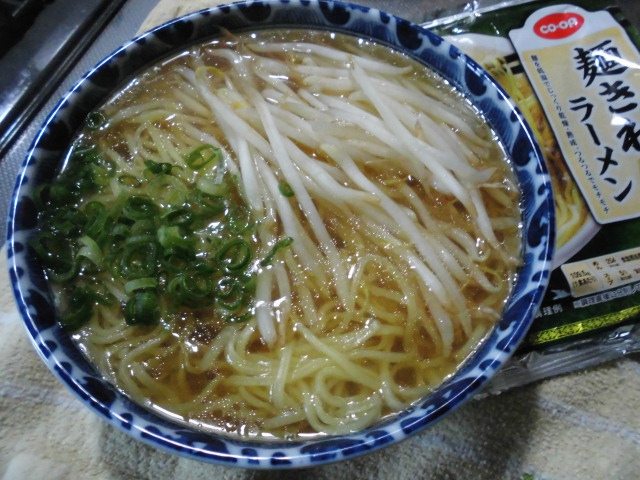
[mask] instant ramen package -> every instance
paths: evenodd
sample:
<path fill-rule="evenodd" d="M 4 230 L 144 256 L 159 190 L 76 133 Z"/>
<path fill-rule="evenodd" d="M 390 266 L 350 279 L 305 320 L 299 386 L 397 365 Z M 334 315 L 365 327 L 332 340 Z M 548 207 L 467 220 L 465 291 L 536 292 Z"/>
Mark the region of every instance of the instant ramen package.
<path fill-rule="evenodd" d="M 557 218 L 556 257 L 546 296 L 526 339 L 510 363 L 494 379 L 488 391 L 498 392 L 514 386 L 592 365 L 640 350 L 640 61 L 638 33 L 613 3 L 599 0 L 588 0 L 573 2 L 515 0 L 504 2 L 474 2 L 474 8 L 424 24 L 457 46 L 488 70 L 514 100 L 527 119 L 542 150 L 552 177 Z"/>

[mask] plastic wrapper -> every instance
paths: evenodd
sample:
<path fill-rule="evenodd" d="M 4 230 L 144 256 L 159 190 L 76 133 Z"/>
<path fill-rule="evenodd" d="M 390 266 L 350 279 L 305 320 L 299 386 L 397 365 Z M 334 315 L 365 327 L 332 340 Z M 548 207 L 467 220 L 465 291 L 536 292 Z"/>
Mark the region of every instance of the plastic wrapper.
<path fill-rule="evenodd" d="M 529 123 L 542 151 L 552 177 L 557 219 L 556 257 L 546 296 L 525 340 L 511 360 L 494 378 L 484 393 L 496 393 L 523 384 L 587 367 L 640 350 L 640 61 L 638 33 L 615 3 L 598 0 L 586 0 L 570 2 L 513 0 L 500 2 L 476 2 L 450 14 L 423 24 L 444 37 L 489 71 L 516 103 Z"/>

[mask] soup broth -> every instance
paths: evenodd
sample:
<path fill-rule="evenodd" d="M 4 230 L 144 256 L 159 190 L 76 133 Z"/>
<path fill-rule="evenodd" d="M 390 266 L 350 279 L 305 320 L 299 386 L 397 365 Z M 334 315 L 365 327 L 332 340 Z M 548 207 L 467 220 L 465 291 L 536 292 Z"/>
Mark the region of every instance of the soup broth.
<path fill-rule="evenodd" d="M 500 317 L 521 260 L 519 193 L 509 161 L 486 123 L 457 91 L 419 63 L 384 46 L 342 34 L 296 30 L 269 31 L 226 37 L 195 46 L 143 72 L 92 114 L 71 148 L 59 177 L 42 196 L 47 205 L 40 217 L 39 250 L 57 251 L 56 256 L 41 254 L 59 305 L 60 320 L 102 374 L 133 399 L 172 418 L 206 430 L 251 437 L 283 439 L 357 431 L 401 410 L 432 391 L 470 355 Z"/>

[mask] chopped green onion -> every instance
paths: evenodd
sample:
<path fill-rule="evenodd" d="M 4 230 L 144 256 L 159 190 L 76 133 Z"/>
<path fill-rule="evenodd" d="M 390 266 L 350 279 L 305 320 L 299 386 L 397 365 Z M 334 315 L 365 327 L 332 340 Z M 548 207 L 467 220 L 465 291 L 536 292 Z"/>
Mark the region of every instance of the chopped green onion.
<path fill-rule="evenodd" d="M 232 233 L 240 235 L 246 232 L 254 225 L 252 217 L 250 212 L 246 207 L 237 206 L 229 210 L 227 221 L 228 221 L 229 229 Z"/>
<path fill-rule="evenodd" d="M 187 199 L 188 190 L 187 187 L 181 179 L 173 175 L 158 175 L 148 181 L 147 192 L 153 197 L 157 203 L 173 208 L 178 208 L 183 207 Z"/>
<path fill-rule="evenodd" d="M 45 184 L 39 186 L 35 188 L 32 198 L 37 210 L 40 211 L 44 210 L 51 198 L 50 193 L 52 186 L 49 184 Z"/>
<path fill-rule="evenodd" d="M 84 257 L 91 261 L 94 265 L 99 267 L 102 265 L 103 257 L 102 252 L 100 248 L 96 242 L 90 237 L 85 235 L 79 238 L 79 242 L 81 246 L 76 255 L 76 257 Z"/>
<path fill-rule="evenodd" d="M 165 219 L 169 225 L 174 226 L 188 226 L 194 221 L 194 217 L 191 211 L 185 208 L 181 208 L 179 209 L 173 210 L 165 215 Z"/>
<path fill-rule="evenodd" d="M 74 196 L 70 189 L 66 185 L 54 184 L 52 185 L 41 185 L 36 190 L 33 199 L 38 210 L 43 210 L 47 206 L 51 208 L 63 207 L 74 203 Z"/>
<path fill-rule="evenodd" d="M 208 216 L 214 216 L 226 211 L 227 205 L 223 197 L 209 195 L 197 189 L 191 197 L 191 202 L 199 213 Z"/>
<path fill-rule="evenodd" d="M 224 196 L 227 192 L 227 186 L 223 183 L 218 183 L 212 179 L 206 178 L 200 178 L 197 182 L 197 188 L 206 194 L 211 196 L 218 197 Z"/>
<path fill-rule="evenodd" d="M 215 160 L 217 163 L 222 154 L 220 149 L 209 144 L 205 144 L 198 147 L 187 155 L 185 159 L 186 164 L 193 170 L 198 170 Z"/>
<path fill-rule="evenodd" d="M 107 211 L 105 206 L 100 202 L 96 201 L 92 201 L 87 203 L 84 207 L 84 213 L 89 217 L 98 216 L 103 215 Z"/>
<path fill-rule="evenodd" d="M 73 148 L 72 153 L 73 158 L 77 160 L 81 160 L 85 161 L 98 154 L 99 150 L 95 145 L 84 145 L 81 143 L 75 144 Z"/>
<path fill-rule="evenodd" d="M 107 120 L 104 114 L 98 111 L 93 111 L 88 114 L 85 120 L 86 127 L 90 130 L 96 130 L 101 127 L 105 125 Z"/>
<path fill-rule="evenodd" d="M 78 269 L 78 265 L 71 245 L 64 236 L 57 236 L 50 232 L 42 232 L 29 242 L 30 247 L 34 250 L 47 272 L 48 276 L 52 281 L 59 282 L 64 282 L 73 279 L 77 275 Z"/>
<path fill-rule="evenodd" d="M 81 194 L 91 193 L 98 189 L 98 185 L 95 177 L 93 168 L 89 166 L 85 166 L 80 174 L 77 178 L 73 186 L 75 191 Z"/>
<path fill-rule="evenodd" d="M 216 289 L 216 297 L 219 306 L 228 311 L 235 311 L 242 307 L 248 306 L 250 302 L 250 295 L 254 293 L 246 288 L 246 287 L 239 278 L 226 276 L 219 280 Z"/>
<path fill-rule="evenodd" d="M 74 258 L 65 263 L 61 263 L 54 267 L 50 265 L 47 269 L 48 276 L 52 281 L 60 283 L 69 281 L 75 278 L 78 274 L 78 263 Z"/>
<path fill-rule="evenodd" d="M 164 251 L 162 258 L 162 266 L 170 273 L 175 273 L 184 271 L 191 261 L 191 257 L 184 249 L 178 248 L 169 248 Z"/>
<path fill-rule="evenodd" d="M 111 235 L 116 239 L 124 238 L 128 238 L 131 234 L 131 227 L 128 225 L 121 223 L 116 223 L 118 224 L 114 225 L 111 231 Z"/>
<path fill-rule="evenodd" d="M 144 291 L 138 292 L 126 302 L 124 313 L 126 324 L 131 325 L 152 326 L 158 323 L 161 314 L 158 298 L 156 293 L 145 289 Z"/>
<path fill-rule="evenodd" d="M 142 182 L 137 178 L 131 175 L 126 174 L 118 177 L 118 181 L 122 184 L 128 187 L 135 188 L 139 188 L 142 184 Z"/>
<path fill-rule="evenodd" d="M 218 297 L 223 298 L 228 298 L 239 290 L 241 287 L 236 278 L 227 276 L 222 278 L 218 281 L 216 293 Z"/>
<path fill-rule="evenodd" d="M 125 244 L 131 246 L 148 244 L 155 241 L 155 237 L 151 234 L 143 234 L 136 235 L 131 235 L 126 239 Z"/>
<path fill-rule="evenodd" d="M 293 190 L 289 184 L 285 181 L 281 181 L 278 185 L 279 190 L 282 195 L 286 197 L 293 197 L 295 194 Z"/>
<path fill-rule="evenodd" d="M 87 290 L 90 290 L 90 295 L 92 300 L 101 305 L 105 305 L 109 306 L 114 304 L 116 300 L 114 296 L 103 283 L 96 281 L 91 283 L 87 286 Z"/>
<path fill-rule="evenodd" d="M 48 191 L 49 199 L 49 203 L 53 206 L 65 206 L 73 203 L 74 197 L 73 193 L 71 191 L 66 185 L 55 184 L 50 187 Z"/>
<path fill-rule="evenodd" d="M 72 331 L 78 329 L 90 320 L 93 308 L 93 302 L 87 290 L 83 288 L 75 288 L 69 298 L 65 311 L 61 316 L 60 321 L 64 327 Z"/>
<path fill-rule="evenodd" d="M 102 203 L 95 201 L 91 201 L 85 205 L 83 211 L 87 219 L 84 230 L 86 235 L 93 238 L 98 238 L 108 234 L 107 224 L 109 223 L 109 215 L 107 209 Z"/>
<path fill-rule="evenodd" d="M 213 267 L 209 264 L 203 261 L 195 261 L 197 262 L 193 262 L 190 266 L 190 269 L 194 272 L 198 274 L 211 274 L 217 271 L 217 269 Z"/>
<path fill-rule="evenodd" d="M 127 217 L 134 220 L 145 219 L 150 218 L 157 214 L 158 208 L 156 204 L 149 198 L 145 196 L 137 196 L 135 195 L 128 198 L 122 209 L 123 214 Z"/>
<path fill-rule="evenodd" d="M 191 248 L 192 242 L 182 234 L 180 227 L 176 225 L 172 226 L 163 225 L 157 230 L 157 238 L 160 244 L 161 245 L 166 248 L 175 247 L 180 247 L 186 249 Z"/>
<path fill-rule="evenodd" d="M 252 251 L 248 242 L 241 238 L 237 238 L 227 242 L 220 248 L 216 254 L 216 259 L 226 271 L 237 271 L 246 267 L 252 259 Z"/>
<path fill-rule="evenodd" d="M 237 279 L 230 277 L 223 277 L 218 281 L 217 290 L 217 294 L 219 297 L 226 298 L 233 294 L 238 287 Z"/>
<path fill-rule="evenodd" d="M 87 219 L 86 215 L 79 209 L 69 206 L 68 208 L 58 211 L 53 219 L 52 229 L 60 234 L 69 238 L 72 237 L 77 237 L 81 232 L 83 227 L 86 223 Z"/>
<path fill-rule="evenodd" d="M 255 292 L 257 284 L 257 276 L 255 275 L 246 275 L 246 278 L 243 278 L 244 287 L 244 291 L 253 295 Z"/>
<path fill-rule="evenodd" d="M 185 289 L 184 290 L 191 298 L 202 298 L 211 295 L 213 288 L 213 283 L 210 275 L 204 274 L 192 274 L 190 275 L 184 275 L 183 280 Z"/>
<path fill-rule="evenodd" d="M 176 304 L 193 307 L 195 308 L 209 306 L 213 303 L 214 299 L 213 292 L 213 282 L 211 276 L 207 274 L 199 274 L 192 271 L 190 272 L 184 271 L 172 278 L 168 284 L 167 291 Z"/>
<path fill-rule="evenodd" d="M 156 262 L 158 253 L 158 247 L 156 242 L 148 242 L 131 244 L 126 246 L 121 255 L 119 266 L 119 273 L 125 278 L 132 279 L 153 276 L 156 274 L 157 268 Z"/>
<path fill-rule="evenodd" d="M 170 174 L 173 166 L 171 163 L 163 162 L 157 162 L 150 160 L 146 160 L 144 163 L 149 171 L 154 174 Z"/>
<path fill-rule="evenodd" d="M 242 306 L 246 305 L 246 299 L 244 295 L 240 294 L 230 298 L 218 298 L 218 304 L 226 310 L 230 311 L 234 311 L 238 309 Z"/>
<path fill-rule="evenodd" d="M 280 249 L 287 247 L 293 243 L 293 238 L 289 237 L 286 237 L 275 244 L 260 262 L 260 265 L 264 267 L 271 263 L 274 257 Z"/>
<path fill-rule="evenodd" d="M 91 157 L 91 160 L 94 165 L 98 167 L 98 171 L 94 170 L 94 174 L 96 174 L 110 178 L 115 176 L 116 170 L 116 166 L 114 162 L 110 159 L 103 156 L 97 153 L 96 155 Z"/>
<path fill-rule="evenodd" d="M 146 289 L 154 289 L 157 285 L 157 281 L 155 277 L 146 277 L 129 281 L 125 284 L 124 289 L 126 294 L 129 295 L 136 291 Z"/>

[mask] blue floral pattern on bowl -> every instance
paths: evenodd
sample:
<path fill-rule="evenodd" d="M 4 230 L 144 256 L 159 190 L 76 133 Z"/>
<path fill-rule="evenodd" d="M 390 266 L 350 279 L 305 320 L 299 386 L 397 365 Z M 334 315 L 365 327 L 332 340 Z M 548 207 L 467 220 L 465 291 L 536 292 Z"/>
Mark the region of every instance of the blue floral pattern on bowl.
<path fill-rule="evenodd" d="M 527 331 L 542 298 L 550 272 L 554 233 L 554 211 L 550 182 L 541 156 L 530 131 L 514 104 L 482 68 L 441 38 L 407 21 L 374 9 L 337 2 L 318 0 L 280 0 L 243 2 L 200 11 L 170 22 L 140 36 L 117 50 L 84 76 L 52 112 L 35 140 L 18 177 L 13 196 L 8 225 L 8 251 L 11 281 L 17 303 L 32 342 L 51 371 L 88 407 L 112 425 L 125 431 L 135 438 L 170 452 L 218 464 L 252 468 L 281 468 L 317 465 L 349 458 L 390 445 L 420 431 L 460 405 L 485 384 L 513 352 Z M 36 186 L 53 178 L 74 134 L 86 115 L 105 100 L 107 95 L 142 68 L 180 48 L 218 35 L 223 28 L 232 31 L 288 26 L 334 30 L 367 37 L 389 45 L 423 62 L 464 93 L 483 115 L 503 143 L 514 164 L 522 192 L 524 235 L 524 263 L 505 313 L 488 338 L 457 374 L 434 393 L 392 419 L 354 434 L 302 442 L 254 442 L 226 438 L 191 430 L 162 418 L 135 404 L 102 379 L 56 323 L 54 307 L 42 272 L 30 257 L 27 241 L 36 226 L 36 207 L 31 197 Z"/>

